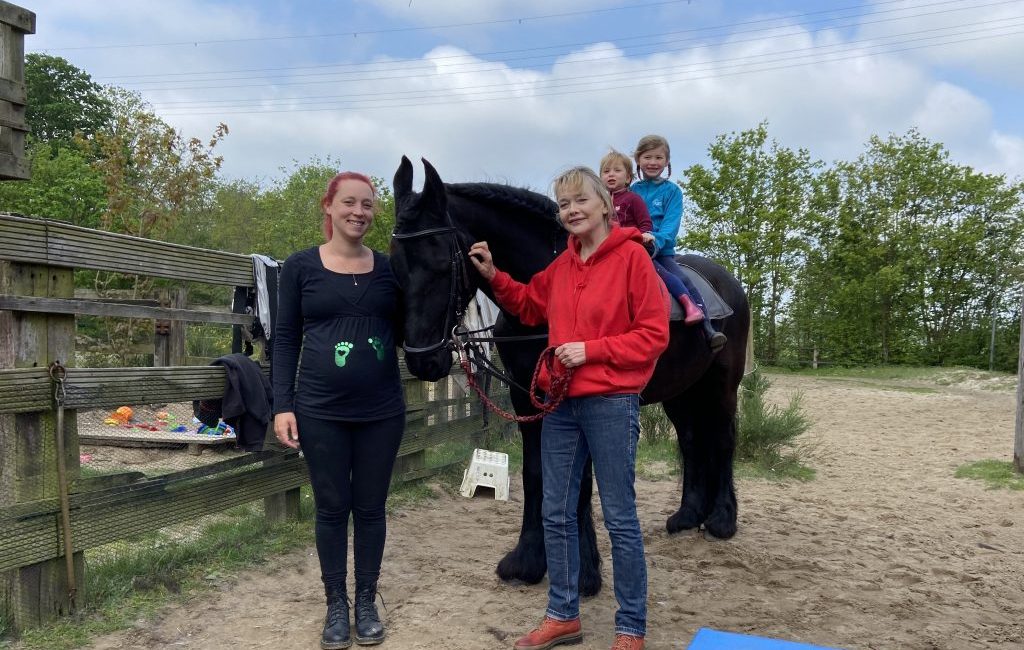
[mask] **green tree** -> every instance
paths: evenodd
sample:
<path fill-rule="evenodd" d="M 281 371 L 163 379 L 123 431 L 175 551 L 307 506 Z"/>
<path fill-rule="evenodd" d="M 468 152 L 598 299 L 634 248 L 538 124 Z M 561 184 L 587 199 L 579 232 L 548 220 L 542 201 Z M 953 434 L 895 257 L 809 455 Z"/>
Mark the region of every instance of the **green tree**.
<path fill-rule="evenodd" d="M 90 75 L 60 57 L 37 53 L 29 53 L 25 59 L 25 80 L 28 98 L 26 109 L 26 119 L 35 140 L 56 143 L 69 143 L 76 134 L 90 136 L 110 125 L 112 117 L 112 107 L 101 86 L 93 81 Z"/>
<path fill-rule="evenodd" d="M 80 150 L 70 147 L 65 147 L 53 152 L 49 143 L 38 142 L 29 147 L 28 155 L 32 172 L 31 178 L 26 181 L 0 183 L 0 211 L 15 212 L 31 216 L 61 220 L 80 226 L 94 228 L 98 227 L 106 206 L 106 189 L 101 176 L 91 165 L 89 160 Z"/>
<path fill-rule="evenodd" d="M 905 136 L 872 137 L 864 154 L 852 163 L 840 163 L 816 180 L 813 203 L 813 245 L 796 291 L 793 313 L 833 360 L 854 363 L 947 363 L 953 350 L 964 346 L 954 339 L 986 325 L 993 306 L 1012 289 L 1009 271 L 1020 266 L 1022 189 L 999 176 L 982 174 L 951 161 L 945 148 L 911 129 Z"/>
<path fill-rule="evenodd" d="M 768 140 L 767 123 L 761 123 L 756 128 L 718 137 L 709 147 L 709 166 L 695 165 L 686 170 L 682 185 L 689 207 L 682 245 L 717 259 L 726 265 L 739 277 L 749 297 L 754 317 L 755 343 L 759 357 L 774 363 L 780 352 L 778 326 L 785 313 L 786 302 L 806 247 L 806 216 L 811 195 L 811 181 L 820 163 L 812 161 L 807 150 L 792 150 Z"/>
<path fill-rule="evenodd" d="M 342 167 L 338 160 L 314 158 L 303 164 L 296 163 L 290 172 L 286 170 L 287 176 L 277 181 L 260 197 L 258 213 L 262 222 L 259 229 L 259 239 L 255 243 L 260 250 L 281 259 L 298 250 L 322 243 L 324 239 L 322 230 L 323 218 L 320 203 L 329 182 Z M 378 195 L 376 214 L 373 224 L 365 239 L 367 246 L 387 252 L 394 223 L 394 203 L 389 186 L 382 179 L 373 179 Z"/>
<path fill-rule="evenodd" d="M 114 112 L 111 128 L 97 134 L 96 141 L 99 157 L 94 164 L 103 177 L 107 190 L 107 208 L 102 221 L 104 229 L 138 236 L 160 239 L 166 238 L 183 216 L 200 210 L 207 206 L 215 186 L 214 182 L 223 158 L 214 154 L 215 147 L 228 133 L 228 127 L 221 122 L 207 141 L 185 137 L 154 114 L 138 95 L 121 89 L 111 88 L 108 92 Z"/>

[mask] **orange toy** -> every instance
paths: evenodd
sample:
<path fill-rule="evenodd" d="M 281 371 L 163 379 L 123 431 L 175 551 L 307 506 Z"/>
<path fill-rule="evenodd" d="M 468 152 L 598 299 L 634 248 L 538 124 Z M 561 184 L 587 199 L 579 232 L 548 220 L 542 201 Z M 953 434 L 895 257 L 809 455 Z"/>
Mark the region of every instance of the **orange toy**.
<path fill-rule="evenodd" d="M 131 420 L 134 414 L 133 409 L 127 406 L 121 406 L 109 418 L 120 424 L 126 424 Z"/>

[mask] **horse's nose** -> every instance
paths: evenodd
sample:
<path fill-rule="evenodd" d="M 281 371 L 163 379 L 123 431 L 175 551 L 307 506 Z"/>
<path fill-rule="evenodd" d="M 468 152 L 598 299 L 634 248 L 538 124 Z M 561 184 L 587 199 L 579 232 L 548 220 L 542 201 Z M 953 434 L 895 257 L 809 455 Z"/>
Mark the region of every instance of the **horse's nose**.
<path fill-rule="evenodd" d="M 437 353 L 421 354 L 406 354 L 405 361 L 409 372 L 418 379 L 431 382 L 436 381 L 448 375 L 452 364 L 451 354 L 445 349 Z"/>

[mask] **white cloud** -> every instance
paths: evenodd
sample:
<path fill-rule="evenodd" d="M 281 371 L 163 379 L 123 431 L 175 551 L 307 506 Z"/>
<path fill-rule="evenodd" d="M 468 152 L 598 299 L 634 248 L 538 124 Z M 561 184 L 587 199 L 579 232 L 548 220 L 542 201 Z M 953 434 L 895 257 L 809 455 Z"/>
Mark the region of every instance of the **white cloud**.
<path fill-rule="evenodd" d="M 926 60 L 914 52 L 871 56 L 872 49 L 848 41 L 865 39 L 867 30 L 853 36 L 832 30 L 814 32 L 792 26 L 755 38 L 748 34 L 688 49 L 630 56 L 623 43 L 595 43 L 531 69 L 482 59 L 455 45 L 436 46 L 411 62 L 387 58 L 384 42 L 368 38 L 328 43 L 329 56 L 319 56 L 320 41 L 263 41 L 245 45 L 124 51 L 94 50 L 74 61 L 98 77 L 166 71 L 293 67 L 328 61 L 377 61 L 377 72 L 354 76 L 301 77 L 312 70 L 284 70 L 267 80 L 222 80 L 214 90 L 168 90 L 174 83 L 146 92 L 166 118 L 190 135 L 207 136 L 220 120 L 232 129 L 221 148 L 227 176 L 267 179 L 290 161 L 332 155 L 349 167 L 390 179 L 401 155 L 430 158 L 445 179 L 453 181 L 498 180 L 546 190 L 549 179 L 568 164 L 596 164 L 609 145 L 629 152 L 643 133 L 660 132 L 671 141 L 676 178 L 689 163 L 702 162 L 707 145 L 720 133 L 750 128 L 767 118 L 771 135 L 787 146 L 808 148 L 813 156 L 827 161 L 857 157 L 871 134 L 901 133 L 916 125 L 929 138 L 946 143 L 956 159 L 989 171 L 1020 173 L 1023 134 L 997 127 L 987 97 L 937 75 L 935 66 L 956 64 Z M 300 27 L 280 25 L 250 7 L 210 5 L 196 1 L 144 4 L 118 2 L 40 3 L 40 27 L 46 27 L 48 43 L 178 41 L 183 31 L 206 40 L 292 33 Z M 554 10 L 546 0 L 468 2 L 363 0 L 364 9 L 380 8 L 397 15 L 409 9 L 419 23 L 434 24 L 620 5 L 619 0 L 559 3 Z M 217 98 L 240 102 L 243 110 L 290 109 L 295 112 L 241 113 L 222 104 L 171 111 L 169 101 L 209 101 Z M 796 49 L 836 45 L 845 51 L 830 62 L 807 65 Z M 544 42 L 507 42 L 504 49 L 533 47 Z M 588 38 L 571 35 L 558 42 L 596 40 L 597 31 Z M 335 100 L 310 99 L 315 95 L 331 95 Z M 289 85 L 314 80 L 312 85 Z"/>
<path fill-rule="evenodd" d="M 560 0 L 556 3 L 545 0 L 358 0 L 362 4 L 370 5 L 393 17 L 409 22 L 431 26 L 459 23 L 515 19 L 536 16 L 543 16 L 622 5 L 621 0 Z"/>
<path fill-rule="evenodd" d="M 1018 2 L 986 2 L 979 4 L 958 4 L 942 3 L 933 8 L 929 7 L 921 8 L 920 2 L 908 0 L 900 3 L 880 2 L 878 8 L 892 11 L 881 16 L 892 20 L 863 25 L 857 38 L 871 38 L 883 43 L 904 41 L 902 47 L 915 48 L 902 53 L 907 58 L 932 67 L 948 67 L 967 71 L 1019 87 L 1024 86 L 1020 71 L 1024 64 L 1024 8 Z M 912 19 L 896 20 L 902 16 L 913 16 Z"/>
<path fill-rule="evenodd" d="M 1010 170 L 1009 177 L 1019 180 L 1024 180 L 1024 142 L 1022 137 L 993 132 L 990 137 L 990 143 L 998 157 L 994 160 L 979 162 L 979 168 L 991 173 L 1006 173 Z"/>

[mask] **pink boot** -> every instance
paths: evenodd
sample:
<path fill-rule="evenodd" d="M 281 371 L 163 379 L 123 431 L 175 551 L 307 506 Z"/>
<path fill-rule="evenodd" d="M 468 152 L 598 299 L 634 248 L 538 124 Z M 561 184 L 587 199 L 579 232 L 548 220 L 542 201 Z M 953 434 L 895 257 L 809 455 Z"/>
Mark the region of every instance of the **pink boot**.
<path fill-rule="evenodd" d="M 684 309 L 684 324 L 691 325 L 701 322 L 704 318 L 704 314 L 696 304 L 692 300 L 689 296 L 684 294 L 678 297 L 678 299 Z"/>

